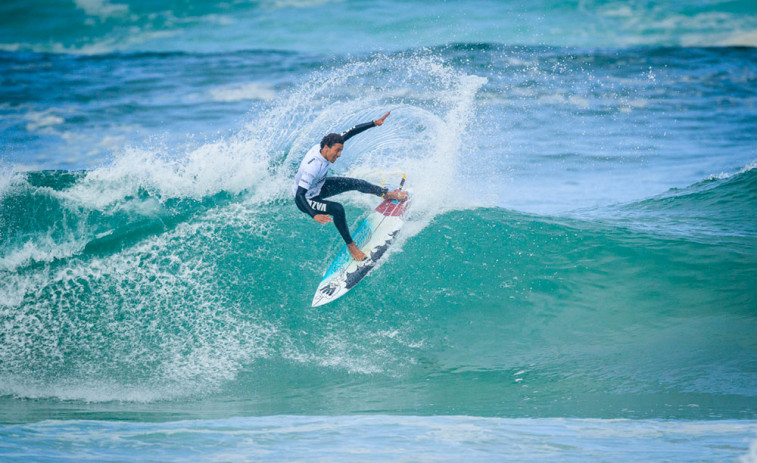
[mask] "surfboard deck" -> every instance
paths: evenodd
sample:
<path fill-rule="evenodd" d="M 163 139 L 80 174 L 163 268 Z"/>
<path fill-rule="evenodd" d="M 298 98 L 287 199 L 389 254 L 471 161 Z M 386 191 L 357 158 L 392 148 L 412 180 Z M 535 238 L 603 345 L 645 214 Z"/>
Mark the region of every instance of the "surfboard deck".
<path fill-rule="evenodd" d="M 317 307 L 333 301 L 344 295 L 355 286 L 376 266 L 399 232 L 404 222 L 403 217 L 410 201 L 399 201 L 386 199 L 360 224 L 353 235 L 353 242 L 368 256 L 361 262 L 354 261 L 345 244 L 326 271 L 314 295 L 312 306 Z"/>

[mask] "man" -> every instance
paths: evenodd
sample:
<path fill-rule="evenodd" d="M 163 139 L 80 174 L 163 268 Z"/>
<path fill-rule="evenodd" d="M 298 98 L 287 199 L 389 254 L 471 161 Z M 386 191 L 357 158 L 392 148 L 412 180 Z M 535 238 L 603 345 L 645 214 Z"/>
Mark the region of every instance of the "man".
<path fill-rule="evenodd" d="M 394 200 L 407 200 L 407 193 L 398 190 L 392 191 L 359 179 L 343 177 L 326 177 L 330 166 L 341 156 L 345 141 L 370 128 L 382 125 L 391 112 L 387 112 L 384 116 L 377 120 L 357 125 L 341 134 L 331 133 L 323 137 L 320 144 L 312 147 L 303 158 L 294 180 L 293 192 L 296 205 L 303 212 L 311 216 L 317 223 L 324 224 L 333 222 L 346 243 L 349 251 L 353 258 L 359 262 L 367 257 L 353 242 L 347 224 L 343 206 L 339 203 L 324 199 L 348 191 L 355 190 Z"/>

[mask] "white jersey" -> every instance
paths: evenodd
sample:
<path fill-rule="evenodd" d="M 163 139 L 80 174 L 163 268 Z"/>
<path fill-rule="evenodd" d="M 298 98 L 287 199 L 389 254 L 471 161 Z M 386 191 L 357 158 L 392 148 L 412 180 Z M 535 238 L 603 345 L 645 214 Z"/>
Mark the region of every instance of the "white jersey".
<path fill-rule="evenodd" d="M 309 199 L 319 194 L 324 183 L 331 163 L 322 156 L 320 152 L 321 149 L 320 144 L 316 144 L 306 154 L 303 159 L 296 174 L 292 191 L 293 195 L 296 195 L 298 187 L 302 187 L 307 190 L 305 197 Z"/>

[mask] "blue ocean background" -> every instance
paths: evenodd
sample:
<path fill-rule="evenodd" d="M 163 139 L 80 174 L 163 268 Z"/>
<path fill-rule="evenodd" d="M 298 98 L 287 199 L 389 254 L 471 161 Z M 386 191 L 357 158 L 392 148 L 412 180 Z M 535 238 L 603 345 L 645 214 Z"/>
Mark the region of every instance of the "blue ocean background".
<path fill-rule="evenodd" d="M 8 0 L 0 4 L 0 460 L 7 461 L 680 461 L 757 461 L 757 6 L 753 1 L 432 2 L 292 0 L 231 2 L 82 0 L 25 2 Z M 404 171 L 414 199 L 407 223 L 386 261 L 346 296 L 324 307 L 310 308 L 313 292 L 341 243 L 334 226 L 318 226 L 296 209 L 290 196 L 292 179 L 302 155 L 326 133 L 379 117 L 391 109 L 387 122 L 350 140 L 332 172 L 392 185 Z M 353 231 L 377 200 L 351 192 L 341 196 Z"/>

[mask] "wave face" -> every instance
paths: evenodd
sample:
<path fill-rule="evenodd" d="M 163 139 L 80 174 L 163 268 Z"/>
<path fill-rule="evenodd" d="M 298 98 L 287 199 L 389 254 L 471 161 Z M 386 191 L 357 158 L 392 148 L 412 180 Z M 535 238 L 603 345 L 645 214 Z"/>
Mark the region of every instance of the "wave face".
<path fill-rule="evenodd" d="M 133 407 L 150 410 L 149 402 L 174 399 L 176 412 L 191 415 L 197 400 L 213 403 L 211 415 L 243 410 L 258 413 L 372 412 L 529 416 L 745 418 L 755 413 L 754 373 L 757 230 L 753 215 L 745 220 L 741 213 L 757 207 L 757 171 L 749 169 L 623 207 L 623 220 L 593 220 L 532 215 L 494 207 L 416 213 L 407 225 L 410 234 L 384 264 L 349 295 L 323 308 L 309 308 L 312 293 L 338 241 L 332 229 L 311 226 L 285 195 L 289 183 L 270 178 L 253 192 L 214 191 L 204 188 L 194 197 L 174 185 L 150 186 L 151 173 L 132 162 L 86 173 L 53 171 L 19 174 L 4 191 L 0 219 L 4 225 L 0 315 L 4 328 L 0 345 L 0 393 L 15 397 L 134 402 Z M 358 196 L 348 202 L 348 216 L 359 217 L 363 204 Z M 680 233 L 684 225 L 703 234 Z M 192 187 L 199 188 L 200 179 L 191 174 Z"/>

